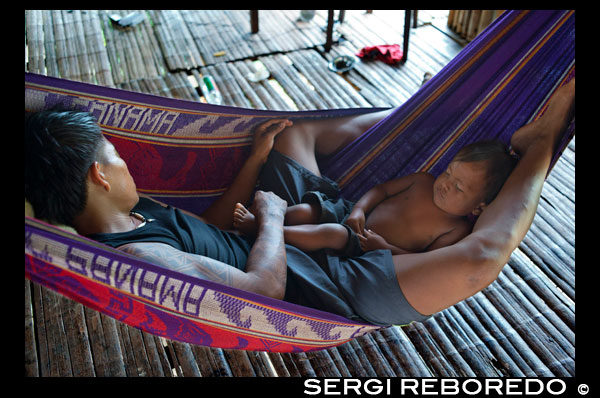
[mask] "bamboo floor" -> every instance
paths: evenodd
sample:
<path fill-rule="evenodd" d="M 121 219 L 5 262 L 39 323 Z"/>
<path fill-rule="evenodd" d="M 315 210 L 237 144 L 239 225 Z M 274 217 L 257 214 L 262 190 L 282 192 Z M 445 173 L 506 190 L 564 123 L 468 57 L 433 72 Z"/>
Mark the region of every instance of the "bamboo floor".
<path fill-rule="evenodd" d="M 533 226 L 496 281 L 481 292 L 422 323 L 386 328 L 334 348 L 317 352 L 285 354 L 214 349 L 166 340 L 140 331 L 80 305 L 34 283 L 25 280 L 25 375 L 30 376 L 256 376 L 385 377 L 402 376 L 443 377 L 478 376 L 542 377 L 575 376 L 575 196 L 574 191 L 575 143 L 573 139 L 547 180 Z M 343 76 L 327 71 L 327 63 L 337 54 L 351 54 L 366 45 L 402 43 L 404 16 L 403 11 L 347 12 L 344 22 L 336 27 L 334 38 L 340 39 L 327 54 L 323 49 L 327 11 L 319 11 L 311 23 L 297 23 L 298 11 L 260 11 L 260 32 L 252 36 L 248 11 L 147 11 L 144 23 L 125 29 L 111 25 L 108 14 L 127 15 L 131 11 L 25 11 L 25 71 L 164 96 L 204 101 L 196 80 L 205 73 L 213 75 L 227 105 L 260 109 L 293 110 L 358 107 L 398 106 L 419 89 L 424 72 L 436 73 L 463 48 L 445 27 L 446 19 L 421 10 L 416 28 L 411 28 L 408 61 L 397 68 L 377 62 L 359 62 L 353 70 Z M 267 68 L 271 78 L 255 83 L 245 77 L 258 68 Z"/>

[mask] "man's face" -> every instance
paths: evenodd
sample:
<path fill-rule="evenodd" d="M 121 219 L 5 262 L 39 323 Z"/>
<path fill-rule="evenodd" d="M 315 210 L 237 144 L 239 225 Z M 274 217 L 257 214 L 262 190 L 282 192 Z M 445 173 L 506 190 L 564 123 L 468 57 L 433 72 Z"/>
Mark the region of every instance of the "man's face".
<path fill-rule="evenodd" d="M 104 143 L 99 161 L 102 165 L 105 176 L 111 185 L 112 194 L 120 201 L 122 200 L 124 205 L 131 205 L 130 209 L 139 201 L 139 197 L 137 193 L 136 186 L 125 162 L 119 155 L 113 144 L 104 138 Z"/>

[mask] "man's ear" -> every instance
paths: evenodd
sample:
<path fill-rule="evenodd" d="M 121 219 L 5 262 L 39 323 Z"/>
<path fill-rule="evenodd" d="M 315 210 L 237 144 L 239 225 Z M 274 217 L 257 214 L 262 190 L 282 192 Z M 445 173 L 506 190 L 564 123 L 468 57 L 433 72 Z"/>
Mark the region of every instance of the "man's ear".
<path fill-rule="evenodd" d="M 473 215 L 475 216 L 479 216 L 487 206 L 487 204 L 483 202 L 480 202 L 472 212 Z"/>
<path fill-rule="evenodd" d="M 111 188 L 110 184 L 105 175 L 103 171 L 102 165 L 95 160 L 88 170 L 88 177 L 92 183 L 104 189 L 109 192 Z"/>

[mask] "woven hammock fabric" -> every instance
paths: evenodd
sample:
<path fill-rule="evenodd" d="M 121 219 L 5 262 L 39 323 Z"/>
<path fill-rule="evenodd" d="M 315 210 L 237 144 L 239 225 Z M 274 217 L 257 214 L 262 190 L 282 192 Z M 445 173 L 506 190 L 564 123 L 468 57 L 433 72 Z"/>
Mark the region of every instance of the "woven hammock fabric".
<path fill-rule="evenodd" d="M 505 12 L 408 101 L 340 152 L 321 164 L 323 173 L 339 182 L 344 196 L 355 199 L 378 183 L 417 171 L 441 172 L 462 145 L 484 138 L 500 138 L 507 142 L 514 131 L 542 114 L 552 93 L 574 75 L 574 12 L 564 11 Z M 164 269 L 83 237 L 64 231 L 37 219 L 25 217 L 25 273 L 27 278 L 143 331 L 174 340 L 213 347 L 280 352 L 294 352 L 316 350 L 338 345 L 378 328 L 319 311 L 268 298 Z M 374 108 L 295 112 L 265 111 L 210 105 L 141 94 L 26 73 L 25 80 L 25 111 L 38 111 L 60 104 L 64 107 L 89 111 L 95 115 L 103 132 L 126 162 L 140 192 L 177 207 L 200 213 L 227 188 L 248 155 L 254 127 L 271 118 L 286 117 L 290 119 L 336 117 L 378 111 Z M 565 133 L 561 148 L 565 146 L 574 131 L 574 121 Z"/>

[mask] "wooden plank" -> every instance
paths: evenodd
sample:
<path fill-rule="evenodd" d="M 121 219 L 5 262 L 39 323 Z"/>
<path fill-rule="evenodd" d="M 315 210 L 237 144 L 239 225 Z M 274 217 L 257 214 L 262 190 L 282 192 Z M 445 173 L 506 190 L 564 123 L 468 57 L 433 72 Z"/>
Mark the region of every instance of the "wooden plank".
<path fill-rule="evenodd" d="M 42 376 L 49 375 L 51 365 L 48 350 L 48 345 L 46 329 L 46 325 L 43 306 L 42 291 L 42 287 L 36 283 L 32 283 L 32 302 L 33 312 L 35 315 L 34 323 L 35 331 L 35 335 L 37 338 L 37 348 L 36 348 L 38 360 L 38 367 L 39 371 L 37 375 Z M 31 350 L 32 346 L 27 348 Z"/>
<path fill-rule="evenodd" d="M 405 328 L 401 328 L 396 326 L 392 326 L 387 328 L 382 329 L 377 333 L 380 333 L 390 348 L 397 362 L 394 369 L 398 375 L 405 377 L 429 377 L 433 375 L 431 370 L 416 349 L 416 348 L 405 332 Z"/>
<path fill-rule="evenodd" d="M 98 377 L 126 376 L 125 367 L 116 329 L 116 321 L 98 312 L 88 308 L 84 308 L 86 321 L 90 340 L 90 345 L 94 362 L 94 369 Z"/>
<path fill-rule="evenodd" d="M 554 283 L 530 261 L 521 250 L 517 249 L 513 253 L 507 266 L 517 273 L 520 277 L 550 309 L 573 330 L 575 326 L 575 307 L 574 302 L 565 295 L 558 292 Z"/>
<path fill-rule="evenodd" d="M 291 376 L 287 368 L 284 360 L 281 353 L 274 353 L 268 352 L 267 354 L 269 357 L 274 369 L 277 376 L 280 377 L 289 377 Z"/>
<path fill-rule="evenodd" d="M 298 356 L 298 354 L 282 353 L 281 354 L 281 358 L 284 364 L 287 373 L 292 377 L 300 377 L 301 375 L 300 371 L 294 359 Z"/>
<path fill-rule="evenodd" d="M 568 325 L 564 323 L 552 309 L 509 267 L 505 267 L 499 278 L 500 283 L 524 308 L 531 317 L 539 320 L 538 324 L 548 332 L 546 334 L 553 336 L 570 357 L 574 359 L 575 353 L 574 349 L 575 343 L 575 333 Z"/>
<path fill-rule="evenodd" d="M 32 302 L 32 294 L 31 283 L 29 280 L 25 280 L 25 362 L 25 376 L 35 377 L 39 376 L 39 369 L 38 358 L 36 346 L 36 341 L 34 325 L 34 314 Z"/>
<path fill-rule="evenodd" d="M 377 377 L 394 377 L 395 374 L 387 360 L 377 343 L 371 334 L 367 334 L 356 339 L 357 343 L 362 349 L 368 361 L 371 365 Z"/>
<path fill-rule="evenodd" d="M 89 83 L 93 83 L 92 70 L 88 57 L 88 52 L 82 22 L 82 11 L 78 10 L 69 10 L 63 16 L 66 22 L 68 21 L 69 25 L 67 29 L 72 32 L 72 41 L 74 49 L 74 53 L 78 64 L 80 73 L 77 80 Z"/>
<path fill-rule="evenodd" d="M 277 55 L 263 57 L 259 58 L 260 60 L 270 73 L 271 78 L 275 79 L 283 88 L 288 96 L 293 100 L 296 107 L 300 110 L 304 110 L 311 109 L 311 104 L 304 94 L 302 89 L 298 86 L 297 82 L 299 78 L 294 79 L 293 75 L 295 75 L 296 71 L 292 66 L 287 64 L 286 60 L 281 55 L 277 54 Z"/>
<path fill-rule="evenodd" d="M 563 270 L 548 265 L 544 259 L 545 255 L 539 251 L 544 251 L 535 247 L 536 241 L 532 240 L 526 235 L 525 239 L 520 243 L 519 248 L 523 253 L 535 263 L 554 284 L 572 300 L 574 301 L 575 295 L 575 291 L 571 274 Z"/>
<path fill-rule="evenodd" d="M 177 359 L 177 362 L 181 368 L 183 376 L 190 377 L 197 377 L 201 376 L 200 370 L 193 353 L 190 344 L 183 343 L 175 341 L 172 342 Z"/>
<path fill-rule="evenodd" d="M 76 76 L 76 73 L 72 72 L 70 63 L 68 59 L 68 55 L 66 45 L 65 31 L 62 19 L 62 14 L 60 10 L 52 10 L 52 17 L 54 30 L 54 34 L 56 53 L 59 75 L 60 77 L 67 78 Z"/>
<path fill-rule="evenodd" d="M 317 377 L 342 377 L 342 373 L 338 370 L 328 350 L 321 350 L 323 351 L 311 352 L 307 353 L 307 356 L 311 363 L 311 365 L 314 370 Z"/>
<path fill-rule="evenodd" d="M 434 374 L 444 377 L 459 377 L 462 370 L 453 367 L 442 348 L 438 344 L 429 331 L 425 323 L 430 323 L 431 319 L 423 323 L 414 322 L 404 329 L 414 345 L 427 364 L 427 366 L 433 370 Z"/>
<path fill-rule="evenodd" d="M 446 323 L 446 313 L 443 311 L 423 325 L 429 332 L 436 345 L 443 353 L 444 358 L 448 361 L 450 367 L 458 373 L 458 377 L 475 377 L 476 375 L 459 351 L 460 345 L 450 340 L 450 336 L 446 333 L 450 330 L 448 327 L 443 328 L 439 325 Z M 456 341 L 458 336 L 454 336 Z"/>
<path fill-rule="evenodd" d="M 352 377 L 375 377 L 376 373 L 365 354 L 363 349 L 355 339 L 348 342 L 342 345 L 338 346 L 338 350 L 346 365 Z"/>
<path fill-rule="evenodd" d="M 496 342 L 527 377 L 532 377 L 536 375 L 540 377 L 550 377 L 552 374 L 545 364 L 536 356 L 528 345 L 485 296 L 481 293 L 465 300 L 465 301 L 478 319 L 490 334 L 489 336 L 483 334 L 482 338 L 488 340 L 488 346 L 491 345 L 490 341 Z M 507 360 L 506 364 L 511 364 Z M 481 337 L 481 328 L 479 331 Z"/>
<path fill-rule="evenodd" d="M 228 349 L 223 351 L 225 356 L 228 362 L 233 375 L 236 377 L 256 377 L 257 375 L 254 369 L 246 351 Z"/>
<path fill-rule="evenodd" d="M 535 323 L 528 319 L 520 308 L 516 307 L 505 293 L 501 289 L 497 281 L 484 290 L 484 293 L 494 305 L 509 321 L 513 327 L 528 344 L 533 352 L 537 355 L 554 375 L 561 377 L 574 376 L 574 363 L 568 361 L 565 353 L 555 341 L 539 336 L 546 336 L 542 329 Z"/>
<path fill-rule="evenodd" d="M 302 353 L 289 354 L 281 356 L 286 359 L 287 359 L 286 364 L 291 376 L 298 376 L 308 378 L 312 377 L 316 377 L 316 373 L 312 366 L 310 361 L 306 353 L 302 352 Z"/>
<path fill-rule="evenodd" d="M 43 11 L 39 10 L 26 10 L 25 14 L 26 44 L 28 49 L 27 66 L 28 70 L 34 73 L 44 74 L 45 70 L 45 59 L 44 32 Z"/>
<path fill-rule="evenodd" d="M 114 81 L 113 81 L 107 52 L 103 42 L 103 36 L 100 21 L 100 15 L 98 10 L 88 10 L 82 13 L 82 23 L 85 28 L 84 32 L 85 36 L 85 42 L 87 42 L 89 59 L 92 66 L 93 82 L 100 85 L 110 87 L 114 87 Z"/>
<path fill-rule="evenodd" d="M 231 377 L 233 374 L 226 359 L 222 349 L 199 346 L 192 345 L 191 348 L 193 352 L 201 374 L 204 377 Z"/>
<path fill-rule="evenodd" d="M 65 330 L 68 345 L 68 349 L 73 375 L 75 377 L 91 377 L 95 376 L 94 368 L 85 318 L 83 310 L 83 305 L 67 298 L 61 295 L 59 298 L 64 325 L 68 325 Z"/>
<path fill-rule="evenodd" d="M 54 31 L 52 14 L 51 10 L 43 10 L 43 20 L 44 38 L 45 60 L 45 68 L 46 66 L 45 74 L 52 76 L 59 76 L 59 70 L 57 60 L 56 49 L 54 35 Z"/>
<path fill-rule="evenodd" d="M 276 376 L 275 370 L 270 360 L 268 355 L 263 351 L 247 351 L 247 353 L 249 360 L 252 365 L 257 377 L 271 377 Z"/>
<path fill-rule="evenodd" d="M 53 377 L 60 376 L 73 376 L 67 338 L 61 312 L 59 295 L 49 289 L 42 287 L 40 291 L 43 309 L 44 323 L 45 334 L 46 340 L 44 346 L 46 357 L 41 368 L 41 377 L 49 376 Z"/>
<path fill-rule="evenodd" d="M 497 362 L 495 356 L 479 338 L 471 327 L 454 306 L 442 312 L 445 322 L 441 322 L 440 324 L 444 333 L 452 342 L 460 356 L 466 361 L 469 366 L 477 376 L 503 376 L 504 372 L 496 367 Z"/>
<path fill-rule="evenodd" d="M 496 370 L 505 376 L 512 375 L 519 377 L 525 377 L 525 373 L 521 369 L 517 363 L 498 342 L 490 333 L 485 324 L 480 321 L 475 315 L 471 308 L 467 306 L 465 302 L 461 302 L 449 309 L 449 311 L 458 313 L 469 327 L 474 335 L 471 339 L 473 341 L 479 341 L 480 346 L 484 344 L 485 348 L 480 349 L 488 356 L 488 360 Z"/>

